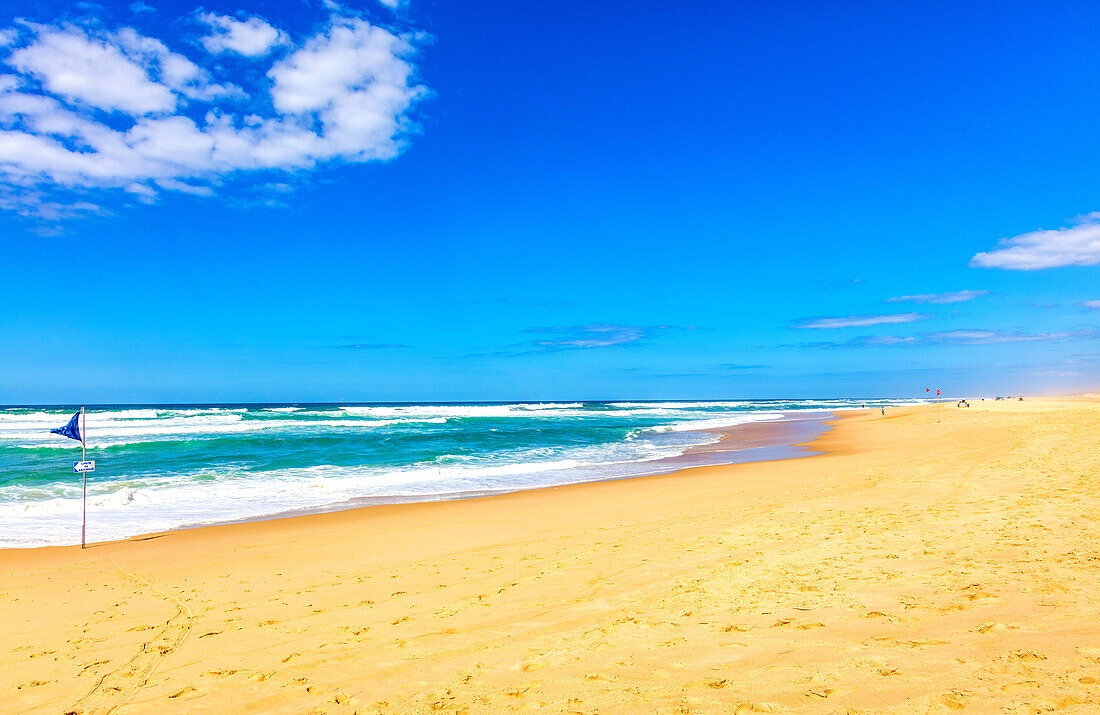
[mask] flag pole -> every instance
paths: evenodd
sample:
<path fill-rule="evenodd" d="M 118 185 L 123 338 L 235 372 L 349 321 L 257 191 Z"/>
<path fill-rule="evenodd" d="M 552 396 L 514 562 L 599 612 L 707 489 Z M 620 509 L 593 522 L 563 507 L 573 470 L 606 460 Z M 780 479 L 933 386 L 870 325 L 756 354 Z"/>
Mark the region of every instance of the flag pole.
<path fill-rule="evenodd" d="M 86 478 L 87 472 L 82 472 L 82 488 L 83 492 L 82 505 L 82 521 L 81 544 L 82 549 L 86 549 Z M 81 422 L 82 462 L 86 460 L 86 419 L 84 406 L 81 407 Z"/>

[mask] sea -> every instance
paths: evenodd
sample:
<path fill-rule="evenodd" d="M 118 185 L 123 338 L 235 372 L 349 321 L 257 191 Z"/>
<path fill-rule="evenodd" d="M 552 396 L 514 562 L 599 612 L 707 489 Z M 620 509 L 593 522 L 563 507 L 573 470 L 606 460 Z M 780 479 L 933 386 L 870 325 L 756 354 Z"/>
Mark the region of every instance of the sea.
<path fill-rule="evenodd" d="M 344 404 L 88 405 L 85 419 L 87 459 L 95 461 L 95 471 L 87 474 L 87 540 L 114 540 L 171 529 L 373 504 L 477 497 L 505 492 L 671 471 L 670 463 L 721 439 L 717 431 L 750 423 L 824 417 L 861 406 L 890 408 L 916 401 L 839 399 L 831 400 L 773 400 L 421 404 L 399 403 Z M 73 473 L 74 463 L 82 458 L 80 443 L 49 432 L 66 424 L 79 406 L 21 406 L 0 408 L 0 548 L 79 544 L 83 493 L 81 475 Z M 730 450 L 707 451 L 707 463 L 751 460 L 752 447 L 739 457 L 735 439 Z"/>

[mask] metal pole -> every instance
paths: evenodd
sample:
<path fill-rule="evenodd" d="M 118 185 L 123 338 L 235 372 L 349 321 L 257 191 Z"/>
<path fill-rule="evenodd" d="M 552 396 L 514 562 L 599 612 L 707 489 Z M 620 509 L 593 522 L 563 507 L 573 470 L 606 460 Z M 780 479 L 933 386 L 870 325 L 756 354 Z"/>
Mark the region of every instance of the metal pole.
<path fill-rule="evenodd" d="M 82 549 L 86 548 L 86 477 L 87 471 L 82 472 L 82 487 L 83 491 L 82 508 L 82 521 L 81 544 Z M 82 461 L 86 461 L 86 422 L 85 409 L 82 405 L 81 412 L 81 421 Z"/>

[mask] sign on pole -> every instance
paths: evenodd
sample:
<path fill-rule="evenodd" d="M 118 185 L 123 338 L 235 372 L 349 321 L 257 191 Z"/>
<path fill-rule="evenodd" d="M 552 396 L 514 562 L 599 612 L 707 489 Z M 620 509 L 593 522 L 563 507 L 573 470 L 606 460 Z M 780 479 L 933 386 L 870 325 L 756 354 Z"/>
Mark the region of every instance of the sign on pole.
<path fill-rule="evenodd" d="M 94 459 L 89 461 L 82 461 L 74 462 L 74 473 L 78 473 L 91 472 L 95 470 L 95 463 Z"/>

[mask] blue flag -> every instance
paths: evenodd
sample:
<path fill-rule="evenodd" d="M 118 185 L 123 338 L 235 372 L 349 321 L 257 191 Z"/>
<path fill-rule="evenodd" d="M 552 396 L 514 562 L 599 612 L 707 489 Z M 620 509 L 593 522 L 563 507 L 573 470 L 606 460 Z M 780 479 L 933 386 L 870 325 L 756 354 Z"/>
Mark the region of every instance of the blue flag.
<path fill-rule="evenodd" d="M 58 434 L 78 441 L 82 441 L 79 422 L 81 413 L 77 412 L 64 427 L 52 429 L 49 431 L 54 434 Z"/>

